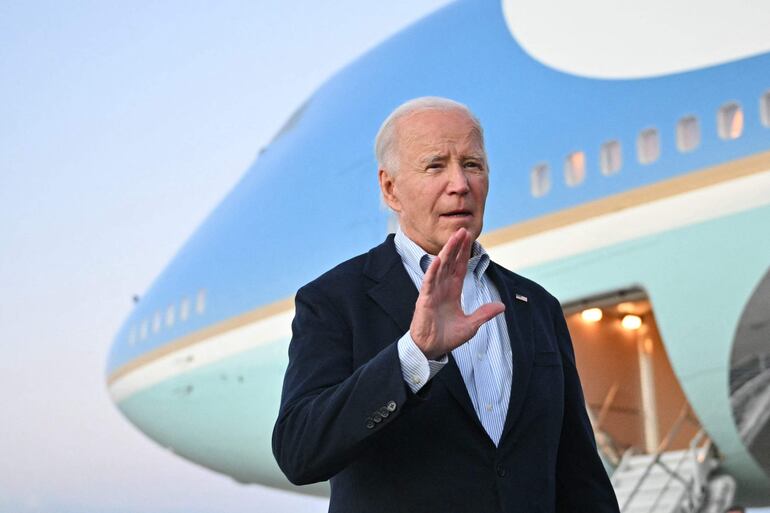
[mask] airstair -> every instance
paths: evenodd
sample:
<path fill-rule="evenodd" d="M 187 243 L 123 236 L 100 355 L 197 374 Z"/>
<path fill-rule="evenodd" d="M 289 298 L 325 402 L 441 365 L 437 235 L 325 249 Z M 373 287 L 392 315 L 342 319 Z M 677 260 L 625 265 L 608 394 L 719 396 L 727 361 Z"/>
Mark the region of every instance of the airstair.
<path fill-rule="evenodd" d="M 665 438 L 653 453 L 640 453 L 633 447 L 627 449 L 620 458 L 617 447 L 612 437 L 601 428 L 617 392 L 617 385 L 612 385 L 597 415 L 587 408 L 599 450 L 605 464 L 612 474 L 611 481 L 617 497 L 621 513 L 722 513 L 732 501 L 735 493 L 735 481 L 731 476 L 719 473 L 717 452 L 703 430 L 699 430 L 691 440 L 687 449 L 669 450 L 686 421 L 693 422 L 688 404 L 684 404 Z"/>
<path fill-rule="evenodd" d="M 585 382 L 583 388 L 587 414 L 591 422 L 598 451 L 615 491 L 621 513 L 724 513 L 732 503 L 736 489 L 736 481 L 721 464 L 721 456 L 694 413 L 671 365 L 648 297 L 642 289 L 623 289 L 580 299 L 564 305 L 565 316 L 575 349 L 580 375 L 594 378 Z M 753 356 L 731 371 L 731 398 L 740 433 L 744 438 L 753 434 L 750 430 L 770 417 L 770 393 L 764 394 L 770 382 L 770 353 L 761 357 Z M 624 325 L 624 318 L 634 315 L 638 321 L 633 327 Z M 600 316 L 586 316 L 591 310 L 599 310 Z"/>
<path fill-rule="evenodd" d="M 703 504 L 707 476 L 712 468 L 708 455 L 708 447 L 666 452 L 654 454 L 634 454 L 630 451 L 626 453 L 612 477 L 612 481 L 622 513 L 690 513 L 698 511 Z"/>
<path fill-rule="evenodd" d="M 735 487 L 731 476 L 719 476 L 712 474 L 719 464 L 710 440 L 701 429 L 691 441 L 687 450 L 667 450 L 688 415 L 689 408 L 685 407 L 669 433 L 654 454 L 639 454 L 632 448 L 624 453 L 611 478 L 620 508 L 622 513 L 701 513 L 715 511 L 722 512 L 732 499 Z"/>

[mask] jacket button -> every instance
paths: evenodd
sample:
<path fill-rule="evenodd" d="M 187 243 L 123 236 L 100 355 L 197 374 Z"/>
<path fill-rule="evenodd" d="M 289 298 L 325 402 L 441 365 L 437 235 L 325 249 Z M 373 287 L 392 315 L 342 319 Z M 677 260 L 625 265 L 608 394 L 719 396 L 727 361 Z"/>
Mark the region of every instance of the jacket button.
<path fill-rule="evenodd" d="M 496 468 L 496 472 L 499 478 L 500 477 L 505 477 L 506 473 L 506 469 L 501 465 L 498 465 Z"/>
<path fill-rule="evenodd" d="M 386 418 L 390 415 L 390 411 L 386 408 L 388 407 L 380 407 L 377 412 L 384 418 Z"/>
<path fill-rule="evenodd" d="M 374 413 L 371 418 L 376 423 L 380 423 L 383 419 L 383 417 L 378 413 Z"/>
<path fill-rule="evenodd" d="M 367 418 L 365 422 L 366 428 L 369 429 L 373 429 L 375 426 L 375 424 L 372 418 Z"/>
<path fill-rule="evenodd" d="M 391 412 L 394 412 L 397 408 L 397 403 L 394 401 L 390 401 L 386 406 L 387 410 Z"/>

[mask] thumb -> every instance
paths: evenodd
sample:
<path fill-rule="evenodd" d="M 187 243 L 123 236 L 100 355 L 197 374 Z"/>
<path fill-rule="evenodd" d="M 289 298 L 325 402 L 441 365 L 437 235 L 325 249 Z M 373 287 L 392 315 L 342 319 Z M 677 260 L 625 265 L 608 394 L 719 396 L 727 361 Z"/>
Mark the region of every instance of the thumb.
<path fill-rule="evenodd" d="M 468 316 L 475 329 L 478 329 L 480 326 L 505 310 L 505 305 L 501 302 L 491 302 L 493 303 L 488 303 L 481 306 Z"/>

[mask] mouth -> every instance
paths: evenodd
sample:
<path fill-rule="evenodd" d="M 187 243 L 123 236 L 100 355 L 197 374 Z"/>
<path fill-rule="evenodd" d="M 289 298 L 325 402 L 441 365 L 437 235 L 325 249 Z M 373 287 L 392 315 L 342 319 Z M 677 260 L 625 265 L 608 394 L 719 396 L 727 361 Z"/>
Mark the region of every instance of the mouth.
<path fill-rule="evenodd" d="M 467 210 L 457 209 L 459 210 L 454 210 L 441 214 L 441 217 L 456 218 L 460 218 L 458 219 L 473 217 L 471 211 Z"/>

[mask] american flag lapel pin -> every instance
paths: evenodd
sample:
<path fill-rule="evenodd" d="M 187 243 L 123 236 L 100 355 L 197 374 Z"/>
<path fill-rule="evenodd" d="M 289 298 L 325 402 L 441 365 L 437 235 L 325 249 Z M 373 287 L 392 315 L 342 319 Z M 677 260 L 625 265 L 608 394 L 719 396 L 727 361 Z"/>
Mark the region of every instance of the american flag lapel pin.
<path fill-rule="evenodd" d="M 520 294 L 515 294 L 515 298 L 520 301 L 527 302 L 528 302 L 528 298 L 527 297 Z"/>

